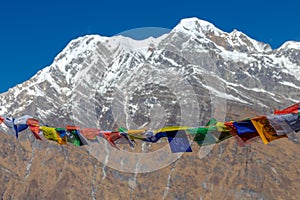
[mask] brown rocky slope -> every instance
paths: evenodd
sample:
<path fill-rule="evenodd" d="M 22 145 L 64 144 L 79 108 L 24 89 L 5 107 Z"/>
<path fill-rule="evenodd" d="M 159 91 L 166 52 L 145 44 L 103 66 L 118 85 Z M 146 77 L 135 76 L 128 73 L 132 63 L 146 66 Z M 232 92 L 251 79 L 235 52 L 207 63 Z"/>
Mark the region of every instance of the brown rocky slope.
<path fill-rule="evenodd" d="M 154 172 L 137 174 L 121 172 L 107 167 L 103 170 L 103 165 L 96 159 L 83 147 L 77 147 L 70 145 L 62 146 L 50 141 L 38 141 L 31 137 L 24 137 L 30 132 L 24 131 L 18 140 L 2 132 L 0 139 L 1 146 L 0 151 L 0 194 L 2 199 L 222 199 L 300 199 L 300 157 L 298 153 L 300 149 L 300 145 L 288 139 L 280 139 L 265 146 L 259 139 L 244 147 L 239 147 L 234 137 L 214 146 L 210 154 L 199 159 L 199 146 L 193 145 L 193 153 L 186 153 L 179 159 L 163 169 Z"/>

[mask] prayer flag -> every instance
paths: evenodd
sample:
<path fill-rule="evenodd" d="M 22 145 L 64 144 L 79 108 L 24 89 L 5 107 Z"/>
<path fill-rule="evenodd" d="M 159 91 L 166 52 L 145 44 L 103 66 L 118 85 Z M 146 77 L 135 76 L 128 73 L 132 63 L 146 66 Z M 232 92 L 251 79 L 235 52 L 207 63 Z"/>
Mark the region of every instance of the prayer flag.
<path fill-rule="evenodd" d="M 274 114 L 278 115 L 281 114 L 289 114 L 293 113 L 298 114 L 299 112 L 299 103 L 295 104 L 286 108 L 282 110 L 276 110 L 275 109 Z"/>
<path fill-rule="evenodd" d="M 270 115 L 266 116 L 270 123 L 270 124 L 275 130 L 278 136 L 279 135 L 285 135 L 293 133 L 295 133 L 295 132 L 292 127 L 292 125 L 296 122 L 298 118 L 298 114 L 283 114 L 281 115 Z M 300 126 L 300 123 L 299 124 Z"/>
<path fill-rule="evenodd" d="M 27 124 L 34 135 L 36 139 L 42 140 L 42 139 L 39 134 L 40 130 L 39 121 L 33 118 L 29 118 L 28 120 L 27 118 Z"/>
<path fill-rule="evenodd" d="M 88 143 L 87 139 L 83 136 L 81 134 L 79 130 L 81 129 L 80 126 L 68 125 L 66 126 L 67 134 L 67 141 L 75 145 L 75 146 L 79 146 L 88 145 Z M 75 137 L 76 139 L 73 138 Z"/>
<path fill-rule="evenodd" d="M 185 152 L 192 152 L 192 150 L 190 146 L 190 144 L 185 131 L 183 130 L 180 130 L 176 131 L 168 132 L 167 135 L 169 135 L 168 138 L 169 143 L 172 153 Z"/>
<path fill-rule="evenodd" d="M 80 132 L 83 136 L 89 140 L 96 140 L 96 136 L 99 136 L 100 134 L 100 130 L 95 128 L 84 128 L 80 130 Z"/>
<path fill-rule="evenodd" d="M 59 133 L 56 130 L 56 128 L 44 126 L 40 126 L 40 130 L 44 133 L 43 134 L 47 139 L 56 141 L 60 144 L 67 144 L 67 140 L 66 137 L 60 137 Z"/>
<path fill-rule="evenodd" d="M 267 144 L 272 141 L 278 139 L 283 138 L 287 138 L 287 136 L 285 135 L 277 135 L 276 131 L 275 130 L 270 124 L 266 116 L 259 116 L 261 117 L 252 118 L 251 120 L 256 129 L 264 143 Z"/>
<path fill-rule="evenodd" d="M 236 132 L 236 134 L 239 145 L 242 146 L 250 140 L 258 137 L 259 135 L 252 123 L 250 119 L 245 119 L 247 120 L 239 121 L 235 122 L 237 121 L 232 122 L 232 126 L 229 124 L 231 123 L 224 123 L 227 127 L 231 127 L 231 131 L 229 132 L 234 136 Z"/>

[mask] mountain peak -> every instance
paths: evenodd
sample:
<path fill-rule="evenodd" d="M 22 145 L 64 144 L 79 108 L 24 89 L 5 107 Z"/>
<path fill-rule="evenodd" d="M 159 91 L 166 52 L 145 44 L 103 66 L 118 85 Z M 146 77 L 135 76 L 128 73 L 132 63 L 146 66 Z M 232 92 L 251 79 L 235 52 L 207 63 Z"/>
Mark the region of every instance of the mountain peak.
<path fill-rule="evenodd" d="M 224 32 L 217 28 L 213 25 L 213 24 L 204 20 L 199 19 L 195 17 L 191 17 L 193 18 L 186 18 L 181 20 L 180 23 L 172 30 L 179 31 L 188 32 L 192 33 L 203 34 L 203 35 L 209 32 L 213 32 L 217 35 L 218 35 Z"/>
<path fill-rule="evenodd" d="M 191 18 L 182 19 L 178 25 L 173 29 L 173 32 L 181 32 L 187 35 L 203 38 L 204 40 L 201 42 L 208 43 L 212 43 L 213 46 L 217 46 L 231 51 L 235 50 L 241 52 L 259 52 L 270 51 L 272 50 L 269 45 L 255 40 L 251 38 L 242 32 L 235 29 L 230 33 L 225 32 L 219 29 L 211 23 L 204 20 L 199 19 L 195 17 Z"/>
<path fill-rule="evenodd" d="M 179 24 L 181 24 L 183 26 L 187 27 L 192 28 L 196 26 L 206 27 L 207 29 L 211 28 L 215 28 L 215 26 L 211 23 L 207 21 L 203 20 L 200 19 L 195 17 L 190 17 L 192 18 L 186 18 L 181 20 Z"/>

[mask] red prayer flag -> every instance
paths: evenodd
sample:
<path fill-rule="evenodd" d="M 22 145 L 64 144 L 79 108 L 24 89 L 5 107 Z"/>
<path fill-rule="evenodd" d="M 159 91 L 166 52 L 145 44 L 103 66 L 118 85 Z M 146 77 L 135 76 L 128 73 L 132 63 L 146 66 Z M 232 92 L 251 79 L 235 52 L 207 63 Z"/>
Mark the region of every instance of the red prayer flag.
<path fill-rule="evenodd" d="M 42 140 L 42 139 L 39 134 L 40 130 L 39 121 L 33 118 L 29 118 L 27 121 L 27 124 L 32 132 L 36 138 L 37 139 Z"/>
<path fill-rule="evenodd" d="M 80 129 L 80 133 L 86 138 L 89 140 L 95 140 L 97 135 L 98 137 L 100 134 L 100 130 L 95 128 L 82 128 L 84 129 Z"/>
<path fill-rule="evenodd" d="M 299 103 L 298 103 L 296 104 L 295 104 L 286 108 L 282 110 L 275 110 L 274 113 L 276 115 L 283 114 L 287 114 L 296 113 L 297 115 L 298 111 Z"/>
<path fill-rule="evenodd" d="M 118 149 L 119 149 L 115 143 L 115 141 L 123 137 L 120 133 L 120 132 L 103 131 L 102 131 L 101 132 L 104 138 L 106 138 L 109 143 L 114 147 Z"/>

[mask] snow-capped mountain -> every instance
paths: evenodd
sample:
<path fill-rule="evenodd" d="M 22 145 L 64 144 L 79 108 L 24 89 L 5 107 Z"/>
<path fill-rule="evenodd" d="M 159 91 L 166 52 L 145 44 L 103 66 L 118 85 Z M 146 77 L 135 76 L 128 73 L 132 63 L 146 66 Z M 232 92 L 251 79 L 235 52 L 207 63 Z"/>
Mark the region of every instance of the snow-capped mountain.
<path fill-rule="evenodd" d="M 87 125 L 94 125 L 96 118 L 104 128 L 113 128 L 114 118 L 112 114 L 120 113 L 119 119 L 130 126 L 129 120 L 139 127 L 149 124 L 149 110 L 156 104 L 166 109 L 167 119 L 175 119 L 183 110 L 183 100 L 174 92 L 176 87 L 173 82 L 168 82 L 170 76 L 174 76 L 178 80 L 185 82 L 183 87 L 190 87 L 190 93 L 197 96 L 193 99 L 200 112 L 208 112 L 212 96 L 216 96 L 240 104 L 265 111 L 298 101 L 298 92 L 300 88 L 299 75 L 300 71 L 299 42 L 288 42 L 276 50 L 272 50 L 269 45 L 257 41 L 236 30 L 230 33 L 223 32 L 211 23 L 194 18 L 182 20 L 170 33 L 157 38 L 151 38 L 141 41 L 136 41 L 122 36 L 106 37 L 95 35 L 89 35 L 71 41 L 61 53 L 56 57 L 51 65 L 40 71 L 33 77 L 24 83 L 16 86 L 0 96 L 1 108 L 1 114 L 16 116 L 24 113 L 31 114 L 42 120 L 49 120 L 55 123 L 68 123 L 72 120 Z M 214 80 L 211 84 L 204 78 L 209 72 Z M 87 110 L 91 113 L 80 118 Z M 208 118 L 198 116 L 200 121 Z M 178 123 L 178 119 L 171 122 Z M 187 92 L 178 92 L 186 95 Z"/>
<path fill-rule="evenodd" d="M 227 118 L 231 114 L 239 114 L 235 108 L 241 106 L 247 110 L 256 110 L 262 112 L 270 112 L 275 108 L 288 105 L 299 100 L 300 78 L 300 42 L 287 42 L 278 49 L 272 50 L 269 45 L 259 42 L 236 30 L 229 33 L 224 32 L 208 22 L 194 18 L 184 19 L 169 33 L 157 38 L 149 38 L 141 41 L 137 41 L 122 36 L 106 37 L 95 35 L 89 35 L 72 40 L 56 58 L 51 65 L 40 71 L 29 80 L 0 95 L 0 113 L 15 117 L 24 113 L 35 116 L 44 122 L 50 121 L 56 125 L 63 125 L 62 123 L 77 123 L 87 126 L 99 126 L 105 129 L 111 129 L 121 125 L 131 128 L 138 128 L 160 126 L 166 123 L 194 125 L 206 121 L 212 115 L 216 117 L 219 108 L 226 107 Z M 189 112 L 194 118 L 185 119 L 189 117 Z"/>

